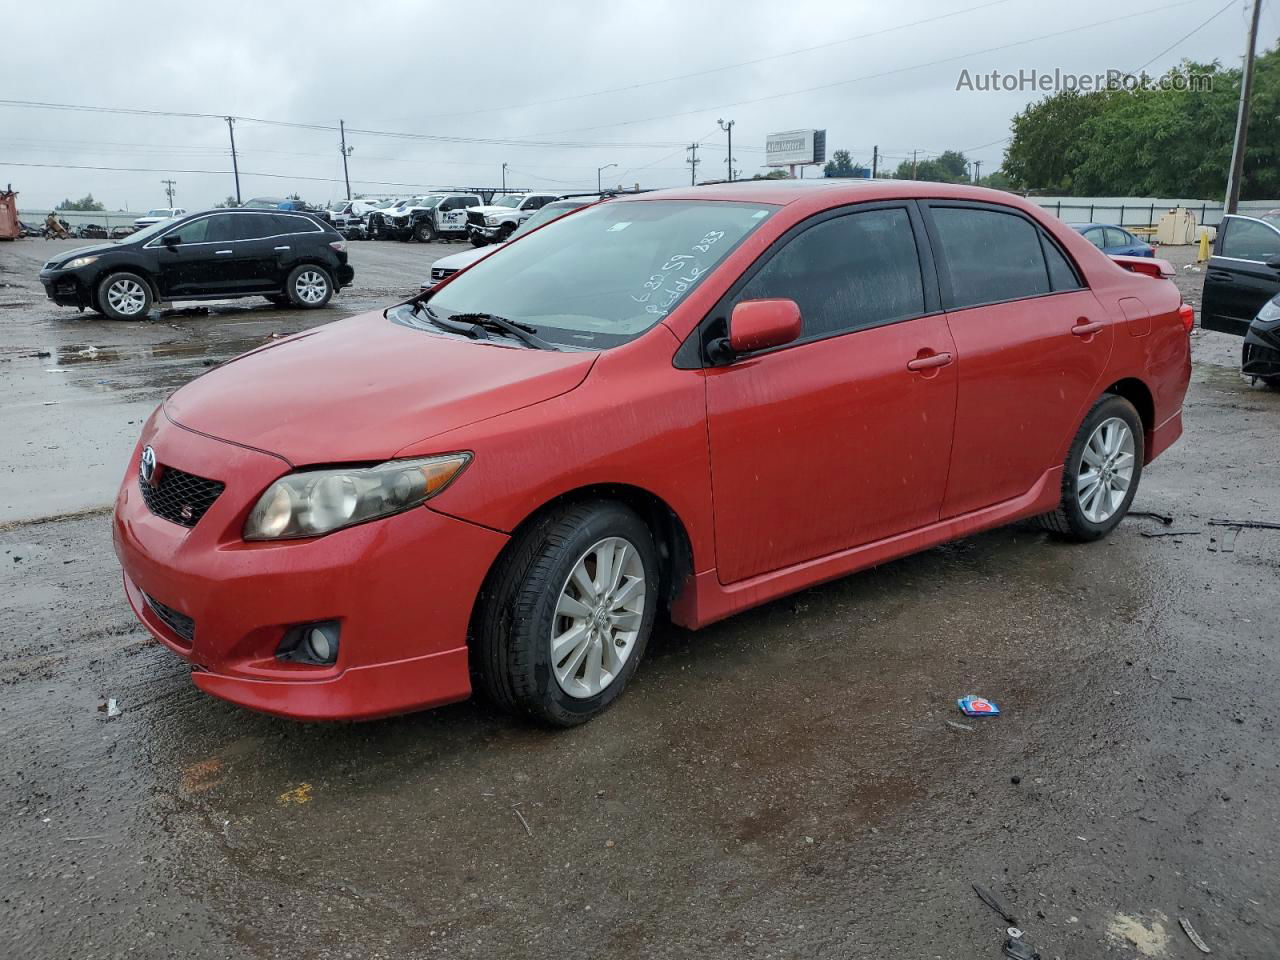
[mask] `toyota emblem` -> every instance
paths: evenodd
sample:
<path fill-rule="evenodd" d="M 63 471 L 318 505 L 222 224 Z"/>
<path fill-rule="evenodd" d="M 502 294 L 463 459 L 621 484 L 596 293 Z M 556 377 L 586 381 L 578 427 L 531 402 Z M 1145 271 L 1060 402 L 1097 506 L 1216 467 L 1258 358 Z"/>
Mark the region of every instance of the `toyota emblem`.
<path fill-rule="evenodd" d="M 148 445 L 143 449 L 140 460 L 140 475 L 142 480 L 148 484 L 151 484 L 156 471 L 156 456 L 152 447 Z"/>

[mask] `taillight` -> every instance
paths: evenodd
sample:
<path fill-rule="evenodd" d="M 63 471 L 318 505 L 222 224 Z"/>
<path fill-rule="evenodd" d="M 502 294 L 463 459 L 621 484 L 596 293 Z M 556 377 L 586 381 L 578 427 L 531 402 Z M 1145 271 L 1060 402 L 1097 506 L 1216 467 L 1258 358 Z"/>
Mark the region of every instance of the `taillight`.
<path fill-rule="evenodd" d="M 337 252 L 345 253 L 347 249 L 347 245 L 346 241 L 341 240 L 339 241 L 334 241 L 329 243 L 330 247 Z"/>
<path fill-rule="evenodd" d="M 1185 332 L 1190 333 L 1194 327 L 1194 310 L 1190 304 L 1182 303 L 1178 309 L 1178 313 L 1184 327 Z"/>

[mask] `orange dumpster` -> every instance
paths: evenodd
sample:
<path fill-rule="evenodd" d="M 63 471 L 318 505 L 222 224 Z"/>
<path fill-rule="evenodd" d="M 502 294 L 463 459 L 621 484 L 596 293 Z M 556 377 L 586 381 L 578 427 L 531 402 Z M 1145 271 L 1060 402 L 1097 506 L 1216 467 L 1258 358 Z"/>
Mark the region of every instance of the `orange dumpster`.
<path fill-rule="evenodd" d="M 0 240 L 12 240 L 20 237 L 20 229 L 18 219 L 17 193 L 10 188 L 0 192 Z"/>

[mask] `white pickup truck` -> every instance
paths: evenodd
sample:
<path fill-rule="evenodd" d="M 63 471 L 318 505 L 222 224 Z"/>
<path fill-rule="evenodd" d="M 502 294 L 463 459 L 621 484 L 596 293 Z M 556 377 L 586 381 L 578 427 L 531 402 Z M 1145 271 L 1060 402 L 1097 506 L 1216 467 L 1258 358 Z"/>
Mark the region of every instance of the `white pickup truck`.
<path fill-rule="evenodd" d="M 506 194 L 495 197 L 491 204 L 469 208 L 467 212 L 467 234 L 474 246 L 481 247 L 489 243 L 506 241 L 517 228 L 545 205 L 561 198 L 565 194 L 542 193 Z"/>

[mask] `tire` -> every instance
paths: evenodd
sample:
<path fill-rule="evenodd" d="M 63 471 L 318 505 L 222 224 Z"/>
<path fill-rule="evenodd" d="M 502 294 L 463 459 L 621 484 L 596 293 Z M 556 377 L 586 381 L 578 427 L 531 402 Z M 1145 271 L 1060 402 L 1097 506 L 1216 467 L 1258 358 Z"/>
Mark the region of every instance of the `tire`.
<path fill-rule="evenodd" d="M 570 505 L 537 519 L 513 541 L 488 578 L 479 600 L 472 646 L 473 663 L 479 685 L 498 706 L 554 726 L 569 727 L 583 723 L 607 709 L 623 691 L 642 658 L 656 615 L 660 577 L 658 555 L 649 529 L 635 512 L 613 501 L 598 500 Z M 618 587 L 607 588 L 599 603 L 592 603 L 575 570 L 592 586 L 609 557 L 621 557 Z M 553 641 L 558 635 L 565 644 L 558 657 L 553 654 Z"/>
<path fill-rule="evenodd" d="M 516 227 L 514 224 L 507 223 L 501 227 L 497 238 L 497 241 L 501 243 L 507 241 L 515 231 Z"/>
<path fill-rule="evenodd" d="M 469 240 L 474 247 L 479 248 L 488 245 L 489 241 L 484 237 L 477 235 L 472 235 Z"/>
<path fill-rule="evenodd" d="M 286 283 L 286 290 L 288 301 L 301 309 L 316 309 L 326 306 L 333 294 L 333 281 L 327 270 L 315 264 L 302 264 L 289 273 Z"/>
<path fill-rule="evenodd" d="M 1138 488 L 1143 466 L 1144 432 L 1140 417 L 1130 401 L 1116 395 L 1104 394 L 1092 407 L 1072 443 L 1064 465 L 1060 505 L 1055 511 L 1038 518 L 1041 526 L 1060 537 L 1079 542 L 1098 540 L 1111 532 L 1128 512 Z M 1100 469 L 1103 477 L 1095 481 Z"/>
<path fill-rule="evenodd" d="M 414 239 L 420 242 L 426 243 L 433 242 L 436 238 L 435 230 L 430 223 L 424 221 L 416 225 L 413 232 Z"/>
<path fill-rule="evenodd" d="M 1280 377 L 1272 376 L 1258 378 L 1270 389 L 1276 391 L 1280 391 Z"/>
<path fill-rule="evenodd" d="M 116 272 L 109 275 L 99 282 L 96 292 L 96 303 L 103 314 L 114 320 L 138 320 L 146 317 L 153 303 L 153 298 L 150 284 L 142 277 L 134 273 L 126 272 Z"/>

